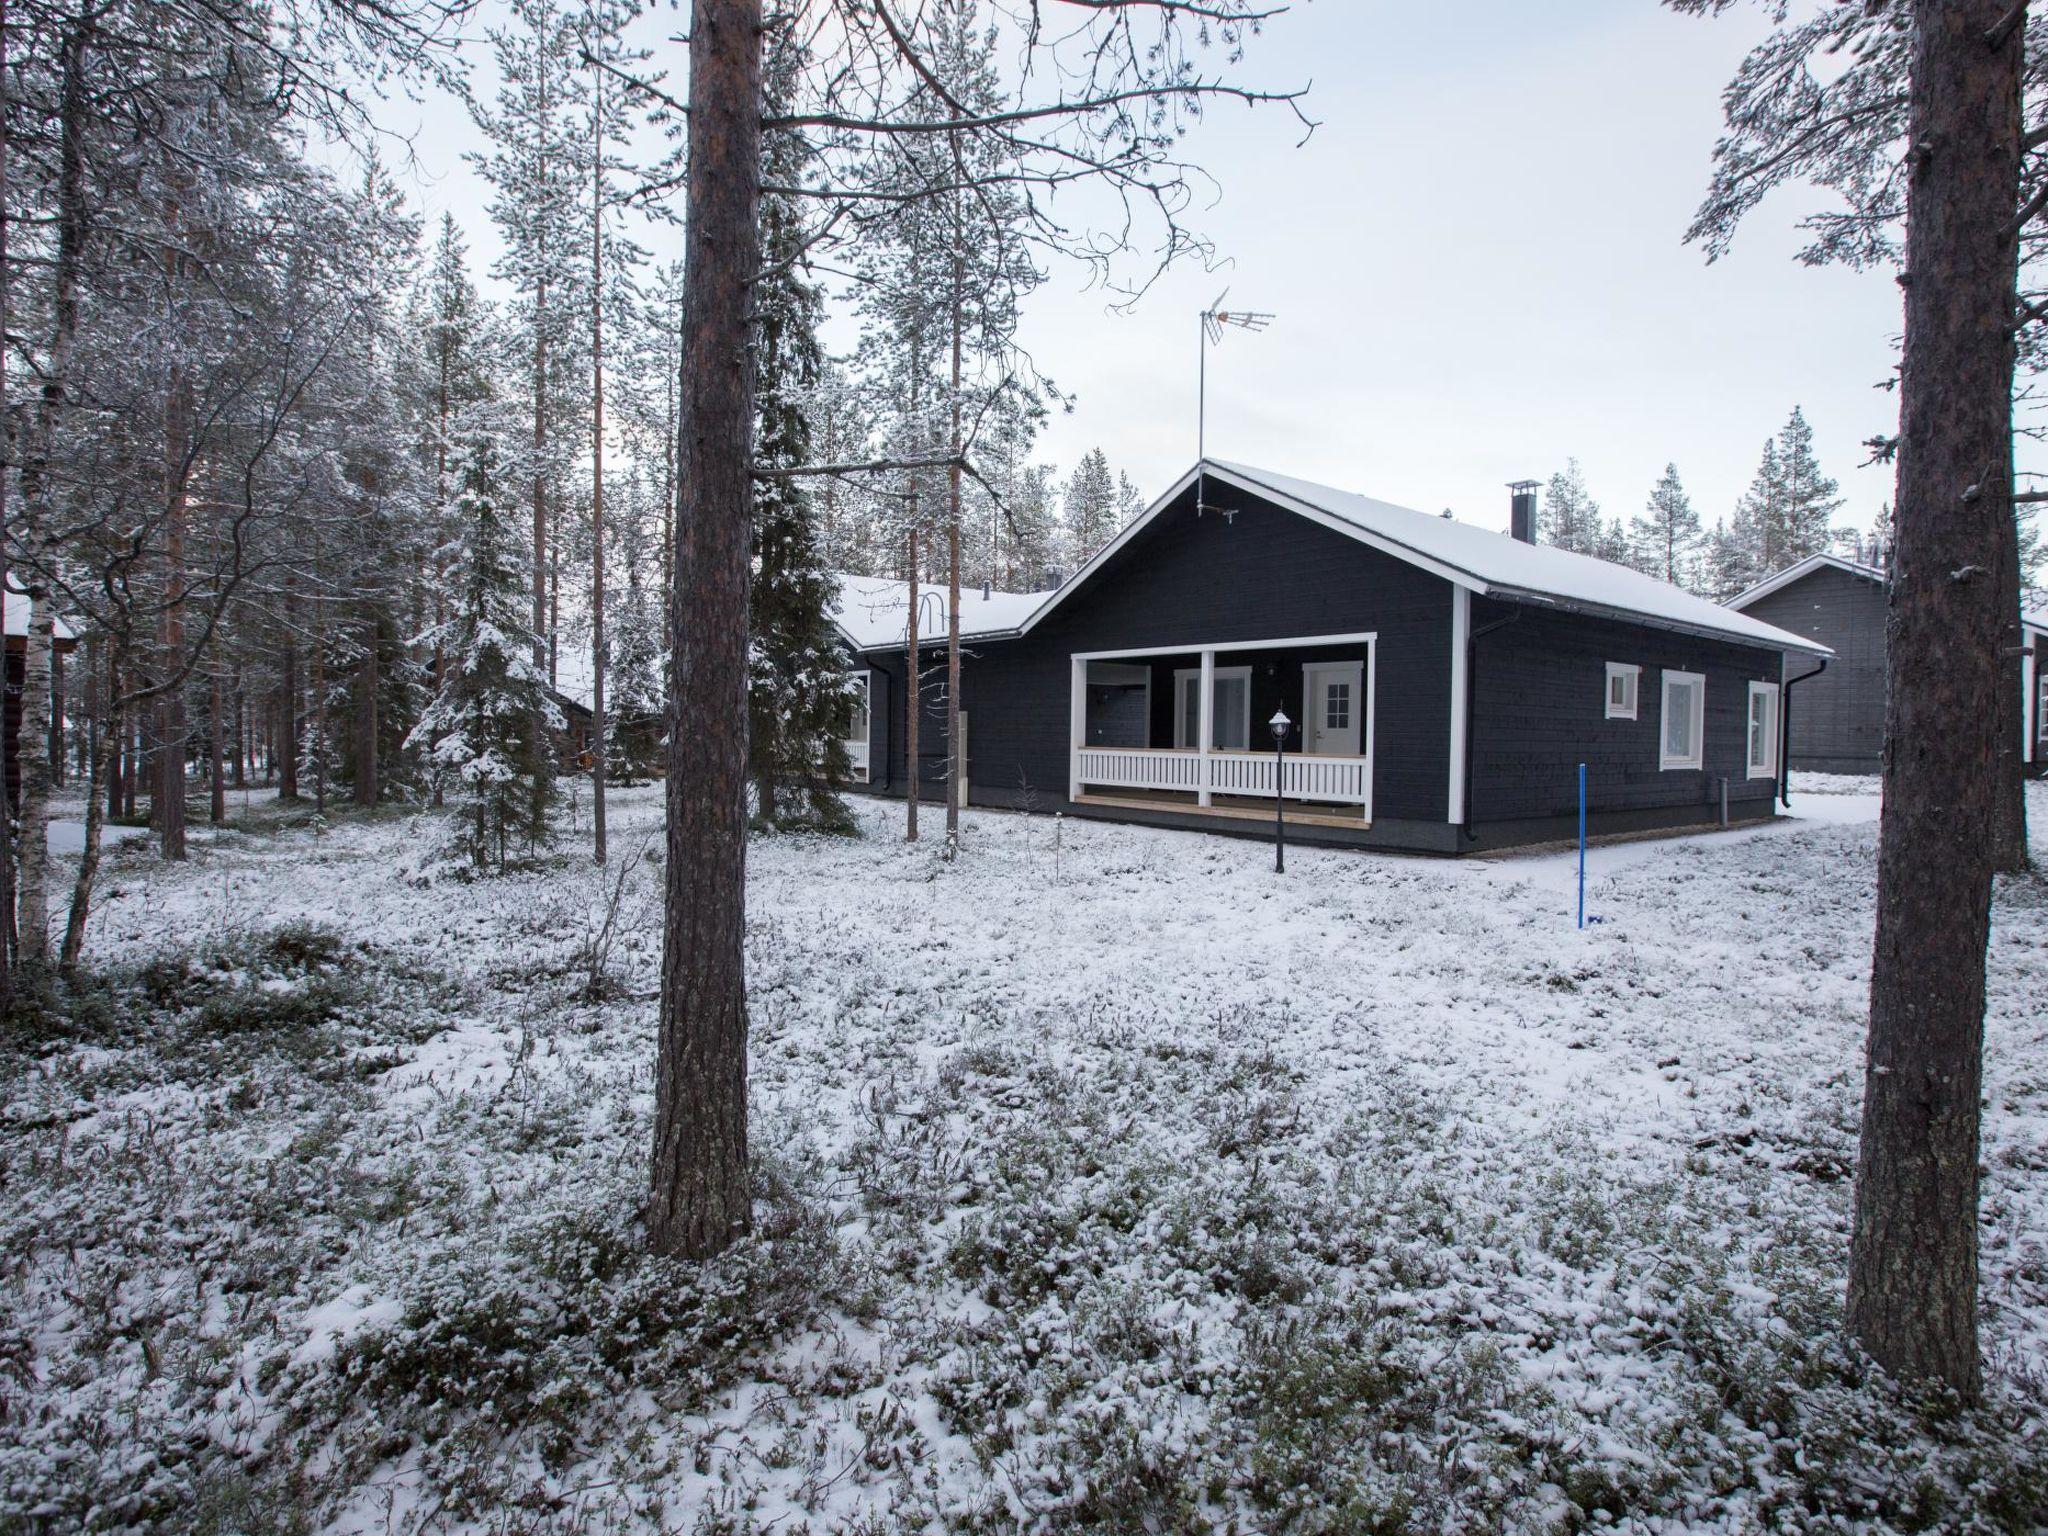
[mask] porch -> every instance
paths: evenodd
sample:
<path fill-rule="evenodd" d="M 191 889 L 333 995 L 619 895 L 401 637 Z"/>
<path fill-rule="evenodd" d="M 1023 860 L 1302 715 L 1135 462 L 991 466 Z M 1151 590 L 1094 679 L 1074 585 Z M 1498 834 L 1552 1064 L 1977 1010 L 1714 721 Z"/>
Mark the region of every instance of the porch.
<path fill-rule="evenodd" d="M 1362 633 L 1072 655 L 1072 728 L 1070 734 L 1070 798 L 1080 803 L 1258 819 L 1270 818 L 1276 797 L 1297 807 L 1296 818 L 1358 829 L 1371 824 L 1376 634 Z M 1275 757 L 1268 721 L 1277 710 L 1290 717 L 1282 753 Z"/>

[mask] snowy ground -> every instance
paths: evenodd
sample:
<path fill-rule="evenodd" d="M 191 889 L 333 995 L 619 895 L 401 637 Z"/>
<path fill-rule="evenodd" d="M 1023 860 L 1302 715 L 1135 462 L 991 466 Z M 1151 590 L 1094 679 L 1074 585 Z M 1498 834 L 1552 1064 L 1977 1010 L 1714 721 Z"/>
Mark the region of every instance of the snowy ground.
<path fill-rule="evenodd" d="M 762 838 L 749 853 L 758 1237 L 708 1269 L 647 1260 L 633 1221 L 645 1174 L 658 939 L 658 790 L 617 796 L 611 838 L 627 872 L 603 1001 L 589 1000 L 587 953 L 611 888 L 579 859 L 476 882 L 437 859 L 438 822 L 391 812 L 313 825 L 262 801 L 173 870 L 135 843 L 113 856 L 91 946 L 113 978 L 56 1039 L 9 1046 L 0 1132 L 0 1242 L 11 1266 L 0 1343 L 0 1522 L 270 1530 L 290 1512 L 333 1530 L 1127 1531 L 2031 1530 L 2048 1509 L 2048 887 L 2031 878 L 2001 885 L 1991 954 L 1983 1247 L 1990 1406 L 1967 1416 L 1891 1399 L 1836 1344 L 1861 1057 L 1877 800 L 1870 781 L 1795 784 L 1796 820 L 1754 830 L 1595 848 L 1582 932 L 1568 854 L 1450 863 L 1295 848 L 1276 877 L 1269 845 L 1191 834 L 970 812 L 960 861 L 900 842 L 900 808 L 861 803 L 861 839 Z"/>

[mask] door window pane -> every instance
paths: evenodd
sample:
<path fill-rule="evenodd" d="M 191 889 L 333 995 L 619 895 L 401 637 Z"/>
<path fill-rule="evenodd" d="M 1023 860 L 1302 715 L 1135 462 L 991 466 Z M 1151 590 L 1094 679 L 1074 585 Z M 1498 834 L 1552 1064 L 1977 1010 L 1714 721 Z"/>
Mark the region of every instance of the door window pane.
<path fill-rule="evenodd" d="M 1325 709 L 1325 728 L 1335 731 L 1348 729 L 1350 724 L 1350 699 L 1351 685 L 1347 682 L 1332 682 L 1327 685 Z"/>

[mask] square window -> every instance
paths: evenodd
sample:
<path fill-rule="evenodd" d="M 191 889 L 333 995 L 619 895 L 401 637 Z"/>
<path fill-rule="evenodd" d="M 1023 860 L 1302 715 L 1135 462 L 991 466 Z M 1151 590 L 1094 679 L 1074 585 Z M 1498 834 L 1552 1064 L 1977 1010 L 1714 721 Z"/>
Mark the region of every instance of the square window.
<path fill-rule="evenodd" d="M 1700 769 L 1703 762 L 1704 707 L 1704 677 L 1699 674 L 1667 670 L 1662 675 L 1661 720 L 1659 770 Z"/>
<path fill-rule="evenodd" d="M 1606 687 L 1605 718 L 1635 720 L 1638 716 L 1638 690 L 1640 667 L 1636 665 L 1610 662 L 1606 664 Z"/>

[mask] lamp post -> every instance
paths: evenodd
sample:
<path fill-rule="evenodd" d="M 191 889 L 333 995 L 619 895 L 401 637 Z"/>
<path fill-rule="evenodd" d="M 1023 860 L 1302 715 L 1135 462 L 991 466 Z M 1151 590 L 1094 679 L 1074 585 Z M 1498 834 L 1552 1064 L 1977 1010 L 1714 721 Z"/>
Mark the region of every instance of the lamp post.
<path fill-rule="evenodd" d="M 1283 710 L 1277 710 L 1269 722 L 1275 746 L 1275 785 L 1276 819 L 1275 823 L 1276 873 L 1284 873 L 1284 744 L 1287 733 L 1292 723 Z"/>

